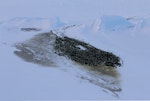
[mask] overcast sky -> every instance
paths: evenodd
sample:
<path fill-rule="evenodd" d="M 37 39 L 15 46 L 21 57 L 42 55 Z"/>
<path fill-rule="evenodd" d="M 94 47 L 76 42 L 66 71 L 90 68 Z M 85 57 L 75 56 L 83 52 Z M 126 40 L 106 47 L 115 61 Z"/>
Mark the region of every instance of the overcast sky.
<path fill-rule="evenodd" d="M 99 16 L 104 14 L 128 16 L 135 16 L 148 15 L 150 11 L 150 0 L 0 0 L 0 19 L 10 18 L 17 17 L 59 17 L 63 19 L 76 19 L 80 18 L 84 19 L 85 17 L 88 18 L 90 14 L 90 17 L 99 17 Z"/>

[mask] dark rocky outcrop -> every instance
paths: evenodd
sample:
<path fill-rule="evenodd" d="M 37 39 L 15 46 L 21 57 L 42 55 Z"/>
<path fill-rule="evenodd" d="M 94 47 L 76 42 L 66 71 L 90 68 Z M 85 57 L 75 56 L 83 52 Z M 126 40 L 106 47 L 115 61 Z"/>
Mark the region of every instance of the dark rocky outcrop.
<path fill-rule="evenodd" d="M 71 38 L 64 36 L 66 37 L 58 37 L 57 35 L 54 47 L 55 49 L 55 53 L 62 56 L 65 56 L 72 60 L 84 65 L 95 66 L 109 66 L 116 67 L 121 66 L 120 58 L 112 53 L 104 51 L 93 46 L 87 43 L 80 41 L 76 39 Z"/>
<path fill-rule="evenodd" d="M 32 31 L 41 31 L 41 29 L 37 28 L 21 28 L 21 31 L 27 31 L 25 32 Z"/>
<path fill-rule="evenodd" d="M 61 56 L 64 56 L 80 64 L 90 66 L 94 68 L 95 67 L 108 67 L 117 67 L 121 66 L 120 58 L 112 53 L 104 51 L 93 46 L 89 44 L 82 41 L 80 41 L 76 39 L 70 38 L 66 36 L 62 37 L 63 36 L 58 36 L 54 33 L 52 31 L 48 33 L 44 33 L 37 35 L 31 39 L 26 41 L 22 43 L 16 44 L 16 48 L 20 50 L 21 51 L 15 51 L 14 53 L 22 58 L 27 61 L 27 60 L 30 61 L 38 63 L 43 63 L 41 64 L 47 63 L 50 61 L 49 58 L 52 59 L 53 54 Z M 41 61 L 43 62 L 40 62 Z"/>

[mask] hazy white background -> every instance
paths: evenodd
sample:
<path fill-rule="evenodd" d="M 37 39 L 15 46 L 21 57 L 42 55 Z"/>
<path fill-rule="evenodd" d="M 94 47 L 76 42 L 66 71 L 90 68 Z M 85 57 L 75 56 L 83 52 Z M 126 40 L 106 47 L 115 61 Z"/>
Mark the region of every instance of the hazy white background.
<path fill-rule="evenodd" d="M 91 0 L 10 0 L 1 0 L 0 3 L 0 10 L 1 14 L 0 15 L 0 19 L 10 18 L 15 17 L 47 17 L 45 18 L 52 17 L 59 17 L 64 20 L 64 19 L 68 21 L 73 20 L 73 21 L 78 20 L 83 20 L 87 19 L 96 18 L 104 14 L 115 15 L 119 15 L 128 17 L 133 16 L 138 16 L 150 14 L 149 13 L 150 5 L 149 7 L 150 1 L 148 0 L 93 0 L 95 1 Z"/>

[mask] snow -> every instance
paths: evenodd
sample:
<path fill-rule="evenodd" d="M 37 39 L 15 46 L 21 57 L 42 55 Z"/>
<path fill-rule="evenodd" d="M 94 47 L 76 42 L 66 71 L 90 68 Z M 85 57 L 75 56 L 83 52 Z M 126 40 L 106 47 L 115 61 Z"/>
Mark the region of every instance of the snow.
<path fill-rule="evenodd" d="M 33 0 L 15 0 L 11 1 L 5 0 L 0 2 L 0 43 L 1 51 L 0 55 L 1 59 L 0 66 L 0 81 L 1 79 L 0 88 L 0 100 L 6 101 L 35 100 L 83 100 L 104 100 L 109 99 L 114 100 L 118 99 L 123 100 L 146 100 L 150 99 L 149 95 L 150 91 L 149 87 L 150 83 L 149 81 L 150 51 L 149 41 L 150 37 L 149 33 L 150 31 L 150 20 L 149 13 L 150 7 L 149 5 L 150 1 L 148 0 L 136 1 L 138 0 L 115 0 L 117 1 L 109 0 L 95 0 L 94 2 L 91 0 L 40 0 L 37 1 Z M 120 75 L 117 79 L 112 80 L 118 80 L 120 81 L 118 86 L 122 88 L 122 91 L 118 93 L 119 98 L 115 97 L 112 93 L 105 89 L 94 84 L 80 78 L 80 76 L 88 77 L 96 81 L 97 77 L 90 72 L 86 71 L 82 67 L 67 59 L 63 57 L 58 57 L 56 56 L 54 60 L 57 62 L 57 66 L 46 67 L 30 62 L 26 62 L 21 59 L 14 54 L 15 49 L 14 44 L 18 43 L 23 42 L 32 38 L 33 36 L 43 32 L 48 32 L 53 29 L 57 34 L 67 36 L 87 42 L 96 47 L 107 51 L 112 52 L 122 58 L 123 66 L 117 69 Z M 43 29 L 38 32 L 33 31 L 29 32 L 25 32 L 20 30 L 21 27 L 26 28 L 33 27 Z M 111 79 L 101 75 L 99 79 L 104 78 L 107 80 Z M 84 50 L 84 47 L 78 47 Z"/>
<path fill-rule="evenodd" d="M 108 30 L 109 31 L 110 30 L 112 31 L 115 30 L 113 31 L 118 30 L 130 29 L 129 28 L 134 26 L 126 19 L 120 16 L 109 15 L 105 15 L 101 17 L 101 26 L 100 26 L 102 30 Z"/>

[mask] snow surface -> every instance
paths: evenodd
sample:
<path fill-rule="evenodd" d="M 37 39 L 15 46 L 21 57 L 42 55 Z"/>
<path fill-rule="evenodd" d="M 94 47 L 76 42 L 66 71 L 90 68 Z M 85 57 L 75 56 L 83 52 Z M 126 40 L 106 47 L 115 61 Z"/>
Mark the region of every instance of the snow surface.
<path fill-rule="evenodd" d="M 130 29 L 128 28 L 133 27 L 133 25 L 126 19 L 120 16 L 114 16 L 106 15 L 108 16 L 104 15 L 106 16 L 102 16 L 101 21 L 101 27 L 100 25 L 101 30 L 113 30 L 111 31 L 116 30 Z"/>
<path fill-rule="evenodd" d="M 0 88 L 0 100 L 6 101 L 35 100 L 79 100 L 90 100 L 104 99 L 139 100 L 146 100 L 150 99 L 149 95 L 150 91 L 149 85 L 150 85 L 149 79 L 150 53 L 150 46 L 148 45 L 150 37 L 150 18 L 149 14 L 150 6 L 149 7 L 150 1 L 148 0 L 143 0 L 139 1 L 135 0 L 115 0 L 117 1 L 109 0 L 95 0 L 94 2 L 91 0 L 40 0 L 37 1 L 33 0 L 15 0 L 11 1 L 5 0 L 0 2 L 0 9 L 1 13 L 0 20 L 0 45 L 1 51 L 0 55 L 1 59 L 0 66 L 0 81 L 1 79 Z M 64 35 L 78 39 L 86 42 L 96 47 L 113 53 L 121 57 L 123 61 L 123 66 L 117 69 L 120 75 L 117 79 L 119 79 L 119 84 L 122 89 L 122 91 L 118 93 L 119 97 L 114 97 L 112 93 L 101 87 L 100 87 L 78 77 L 79 76 L 84 76 L 94 78 L 93 74 L 90 75 L 79 66 L 64 58 L 63 57 L 57 60 L 58 66 L 45 67 L 43 66 L 24 61 L 15 55 L 14 52 L 16 49 L 14 46 L 15 43 L 23 42 L 27 40 L 40 33 L 49 31 L 54 30 L 57 34 Z M 32 32 L 24 32 L 19 29 L 23 27 L 32 27 L 41 28 L 42 30 L 38 32 L 30 31 Z"/>

